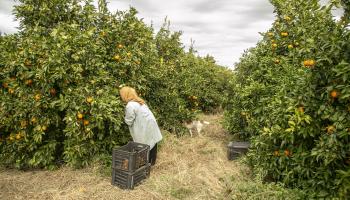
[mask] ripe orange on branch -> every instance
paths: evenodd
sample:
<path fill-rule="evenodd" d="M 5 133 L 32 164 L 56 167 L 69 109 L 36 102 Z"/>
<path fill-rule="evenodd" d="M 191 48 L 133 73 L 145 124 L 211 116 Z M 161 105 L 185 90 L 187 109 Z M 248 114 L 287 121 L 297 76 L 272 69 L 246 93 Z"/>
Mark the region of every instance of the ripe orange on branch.
<path fill-rule="evenodd" d="M 291 154 L 291 153 L 287 148 L 284 152 L 285 156 L 289 157 Z"/>
<path fill-rule="evenodd" d="M 309 60 L 304 60 L 303 63 L 305 67 L 312 67 L 316 64 L 315 60 L 311 59 L 307 59 Z"/>
<path fill-rule="evenodd" d="M 336 129 L 335 126 L 331 125 L 329 126 L 328 127 L 327 125 L 326 130 L 328 134 L 332 134 Z"/>
<path fill-rule="evenodd" d="M 284 18 L 286 21 L 290 21 L 292 19 L 288 16 L 284 16 Z"/>
<path fill-rule="evenodd" d="M 281 36 L 285 36 L 284 37 L 288 36 L 288 32 L 281 32 Z"/>
<path fill-rule="evenodd" d="M 332 90 L 330 94 L 330 96 L 334 99 L 339 97 L 339 92 L 336 90 Z"/>
<path fill-rule="evenodd" d="M 83 117 L 83 114 L 79 112 L 77 114 L 77 118 L 80 119 L 84 118 Z"/>
<path fill-rule="evenodd" d="M 28 67 L 31 66 L 31 62 L 28 60 L 26 60 L 24 64 L 24 65 Z"/>
<path fill-rule="evenodd" d="M 298 108 L 299 112 L 304 113 L 304 108 L 305 107 L 301 106 Z"/>
<path fill-rule="evenodd" d="M 47 129 L 47 126 L 43 125 L 42 127 L 41 125 L 41 130 L 44 131 L 48 130 Z"/>
<path fill-rule="evenodd" d="M 29 86 L 32 85 L 33 81 L 32 79 L 29 79 L 25 81 L 25 84 Z"/>
<path fill-rule="evenodd" d="M 89 121 L 88 120 L 84 120 L 83 122 L 84 126 L 85 126 L 89 125 Z"/>
<path fill-rule="evenodd" d="M 55 96 L 57 92 L 55 88 L 51 88 L 49 91 L 52 96 Z"/>
<path fill-rule="evenodd" d="M 87 97 L 86 100 L 87 103 L 91 104 L 93 102 L 93 98 L 91 97 Z"/>
<path fill-rule="evenodd" d="M 2 85 L 4 88 L 8 88 L 8 83 L 2 83 Z"/>
<path fill-rule="evenodd" d="M 36 117 L 32 117 L 31 120 L 31 121 L 33 124 L 37 122 L 37 121 Z"/>
<path fill-rule="evenodd" d="M 34 97 L 35 100 L 38 101 L 41 99 L 41 94 L 36 94 Z"/>
<path fill-rule="evenodd" d="M 117 62 L 118 61 L 120 60 L 120 56 L 119 55 L 115 55 L 114 58 Z"/>

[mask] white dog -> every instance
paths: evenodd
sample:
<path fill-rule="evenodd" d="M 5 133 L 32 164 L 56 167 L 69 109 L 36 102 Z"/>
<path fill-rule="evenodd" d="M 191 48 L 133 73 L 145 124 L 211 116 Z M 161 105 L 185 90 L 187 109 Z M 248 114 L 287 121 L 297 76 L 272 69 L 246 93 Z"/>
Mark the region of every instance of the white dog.
<path fill-rule="evenodd" d="M 192 138 L 193 133 L 192 132 L 193 128 L 194 129 L 197 131 L 198 135 L 200 135 L 202 130 L 204 126 L 205 123 L 206 125 L 210 124 L 210 123 L 206 121 L 202 121 L 196 120 L 188 123 L 185 123 L 185 126 L 188 130 L 189 128 L 189 131 Z"/>

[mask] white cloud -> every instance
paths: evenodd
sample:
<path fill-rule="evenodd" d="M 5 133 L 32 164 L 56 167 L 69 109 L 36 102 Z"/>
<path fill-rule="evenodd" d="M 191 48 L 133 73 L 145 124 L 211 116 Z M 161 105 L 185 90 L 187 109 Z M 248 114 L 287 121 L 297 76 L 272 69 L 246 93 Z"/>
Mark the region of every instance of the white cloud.
<path fill-rule="evenodd" d="M 254 0 L 247 0 L 238 2 L 234 2 L 227 0 L 194 0 L 188 1 L 184 0 L 170 1 L 159 0 L 139 1 L 111 1 L 109 6 L 111 10 L 116 10 L 119 8 L 128 8 L 128 4 L 139 10 L 139 16 L 143 18 L 145 22 L 149 24 L 152 22 L 157 31 L 166 17 L 170 20 L 171 24 L 170 28 L 175 31 L 179 30 L 183 31 L 182 41 L 187 48 L 191 44 L 191 39 L 195 41 L 194 45 L 200 55 L 204 55 L 209 54 L 215 57 L 219 64 L 232 67 L 234 63 L 238 61 L 244 50 L 255 45 L 260 38 L 259 31 L 265 31 L 270 27 L 273 20 L 273 9 L 268 1 Z"/>
<path fill-rule="evenodd" d="M 7 33 L 14 33 L 18 31 L 17 27 L 19 26 L 19 22 L 17 21 L 15 21 L 15 17 L 12 14 L 12 10 L 15 3 L 13 0 L 0 0 L 0 32 Z"/>

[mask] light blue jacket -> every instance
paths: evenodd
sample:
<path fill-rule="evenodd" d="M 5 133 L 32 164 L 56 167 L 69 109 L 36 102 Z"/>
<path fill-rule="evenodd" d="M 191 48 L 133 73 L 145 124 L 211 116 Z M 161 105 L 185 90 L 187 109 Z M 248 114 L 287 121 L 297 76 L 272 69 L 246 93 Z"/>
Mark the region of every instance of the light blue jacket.
<path fill-rule="evenodd" d="M 136 142 L 149 145 L 152 150 L 155 144 L 162 140 L 162 136 L 159 128 L 155 118 L 153 114 L 150 110 L 146 104 L 142 105 L 138 103 L 133 101 L 129 101 L 126 106 L 125 117 L 125 121 L 129 128 L 132 137 L 134 142 Z"/>

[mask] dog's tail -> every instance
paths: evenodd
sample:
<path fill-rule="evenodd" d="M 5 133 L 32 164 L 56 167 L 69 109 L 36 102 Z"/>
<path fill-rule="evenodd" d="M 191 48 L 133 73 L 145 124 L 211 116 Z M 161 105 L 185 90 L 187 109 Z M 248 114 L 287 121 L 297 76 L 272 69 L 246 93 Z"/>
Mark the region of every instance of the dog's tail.
<path fill-rule="evenodd" d="M 209 125 L 210 123 L 211 122 L 205 121 L 203 121 L 203 123 Z"/>

